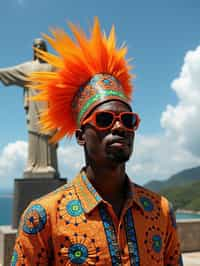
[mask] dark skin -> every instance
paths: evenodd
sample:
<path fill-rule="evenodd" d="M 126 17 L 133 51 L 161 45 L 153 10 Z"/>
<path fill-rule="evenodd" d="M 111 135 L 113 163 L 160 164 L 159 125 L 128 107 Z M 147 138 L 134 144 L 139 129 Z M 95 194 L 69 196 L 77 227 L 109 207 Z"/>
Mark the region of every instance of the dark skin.
<path fill-rule="evenodd" d="M 111 204 L 117 216 L 119 217 L 123 206 L 125 202 L 125 194 L 126 184 L 125 186 L 126 179 L 125 164 L 132 154 L 134 138 L 134 133 L 126 130 L 119 120 L 116 120 L 111 129 L 104 131 L 99 130 L 89 123 L 83 128 L 76 131 L 77 142 L 82 146 L 84 146 L 87 165 L 85 170 L 90 181 L 101 196 L 105 200 Z M 105 110 L 114 111 L 117 115 L 121 112 L 127 112 L 131 111 L 131 108 L 123 102 L 113 100 L 99 105 L 92 111 L 101 110 Z"/>

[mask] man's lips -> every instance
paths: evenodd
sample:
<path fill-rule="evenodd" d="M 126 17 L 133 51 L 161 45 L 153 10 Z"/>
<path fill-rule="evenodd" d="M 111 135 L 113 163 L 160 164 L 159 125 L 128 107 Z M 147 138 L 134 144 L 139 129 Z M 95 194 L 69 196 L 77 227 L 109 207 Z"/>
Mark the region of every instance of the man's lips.
<path fill-rule="evenodd" d="M 129 145 L 130 143 L 127 139 L 123 138 L 116 138 L 114 139 L 113 139 L 109 141 L 108 141 L 107 145 L 110 146 L 120 146 Z"/>
<path fill-rule="evenodd" d="M 115 142 L 111 144 L 107 147 L 117 147 L 115 148 L 120 147 L 118 148 L 128 146 L 126 143 L 117 142 Z"/>

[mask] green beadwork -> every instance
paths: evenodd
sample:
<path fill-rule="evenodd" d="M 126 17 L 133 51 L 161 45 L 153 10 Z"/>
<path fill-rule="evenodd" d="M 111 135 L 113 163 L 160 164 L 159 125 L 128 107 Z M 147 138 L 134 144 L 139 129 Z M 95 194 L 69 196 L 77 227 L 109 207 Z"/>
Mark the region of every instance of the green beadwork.
<path fill-rule="evenodd" d="M 81 118 L 82 118 L 84 114 L 91 105 L 95 102 L 99 100 L 104 97 L 109 96 L 117 96 L 122 98 L 123 99 L 127 99 L 127 98 L 122 92 L 113 90 L 106 90 L 102 92 L 98 94 L 97 94 L 89 99 L 85 104 L 80 112 L 78 116 L 77 123 L 78 121 L 78 125 L 80 125 Z"/>

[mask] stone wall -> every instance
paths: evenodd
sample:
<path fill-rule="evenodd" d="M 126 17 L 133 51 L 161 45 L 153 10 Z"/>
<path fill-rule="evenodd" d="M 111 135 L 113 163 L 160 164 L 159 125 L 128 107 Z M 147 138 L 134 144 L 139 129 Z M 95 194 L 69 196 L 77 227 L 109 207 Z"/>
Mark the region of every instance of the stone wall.
<path fill-rule="evenodd" d="M 200 251 L 200 219 L 193 219 L 189 220 L 180 220 L 177 222 L 178 232 L 179 230 L 179 235 L 181 242 L 181 248 L 182 252 L 187 252 Z"/>
<path fill-rule="evenodd" d="M 13 248 L 16 236 L 17 230 L 12 228 L 10 225 L 5 225 L 7 226 L 0 226 L 0 266 L 9 266 L 10 264 L 11 259 L 13 251 Z"/>

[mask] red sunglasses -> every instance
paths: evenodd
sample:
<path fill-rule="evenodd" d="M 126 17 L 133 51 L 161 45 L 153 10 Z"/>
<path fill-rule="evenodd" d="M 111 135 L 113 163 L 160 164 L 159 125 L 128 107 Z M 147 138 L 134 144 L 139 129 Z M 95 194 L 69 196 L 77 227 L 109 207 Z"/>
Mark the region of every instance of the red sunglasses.
<path fill-rule="evenodd" d="M 116 120 L 119 120 L 122 125 L 129 131 L 134 131 L 138 128 L 140 121 L 139 115 L 135 113 L 131 112 L 122 112 L 118 114 L 114 113 L 116 112 L 108 111 L 97 111 L 93 113 L 90 116 L 82 122 L 82 125 L 84 125 L 88 123 L 92 123 L 97 129 L 102 130 L 106 130 L 111 129 L 113 125 Z"/>

